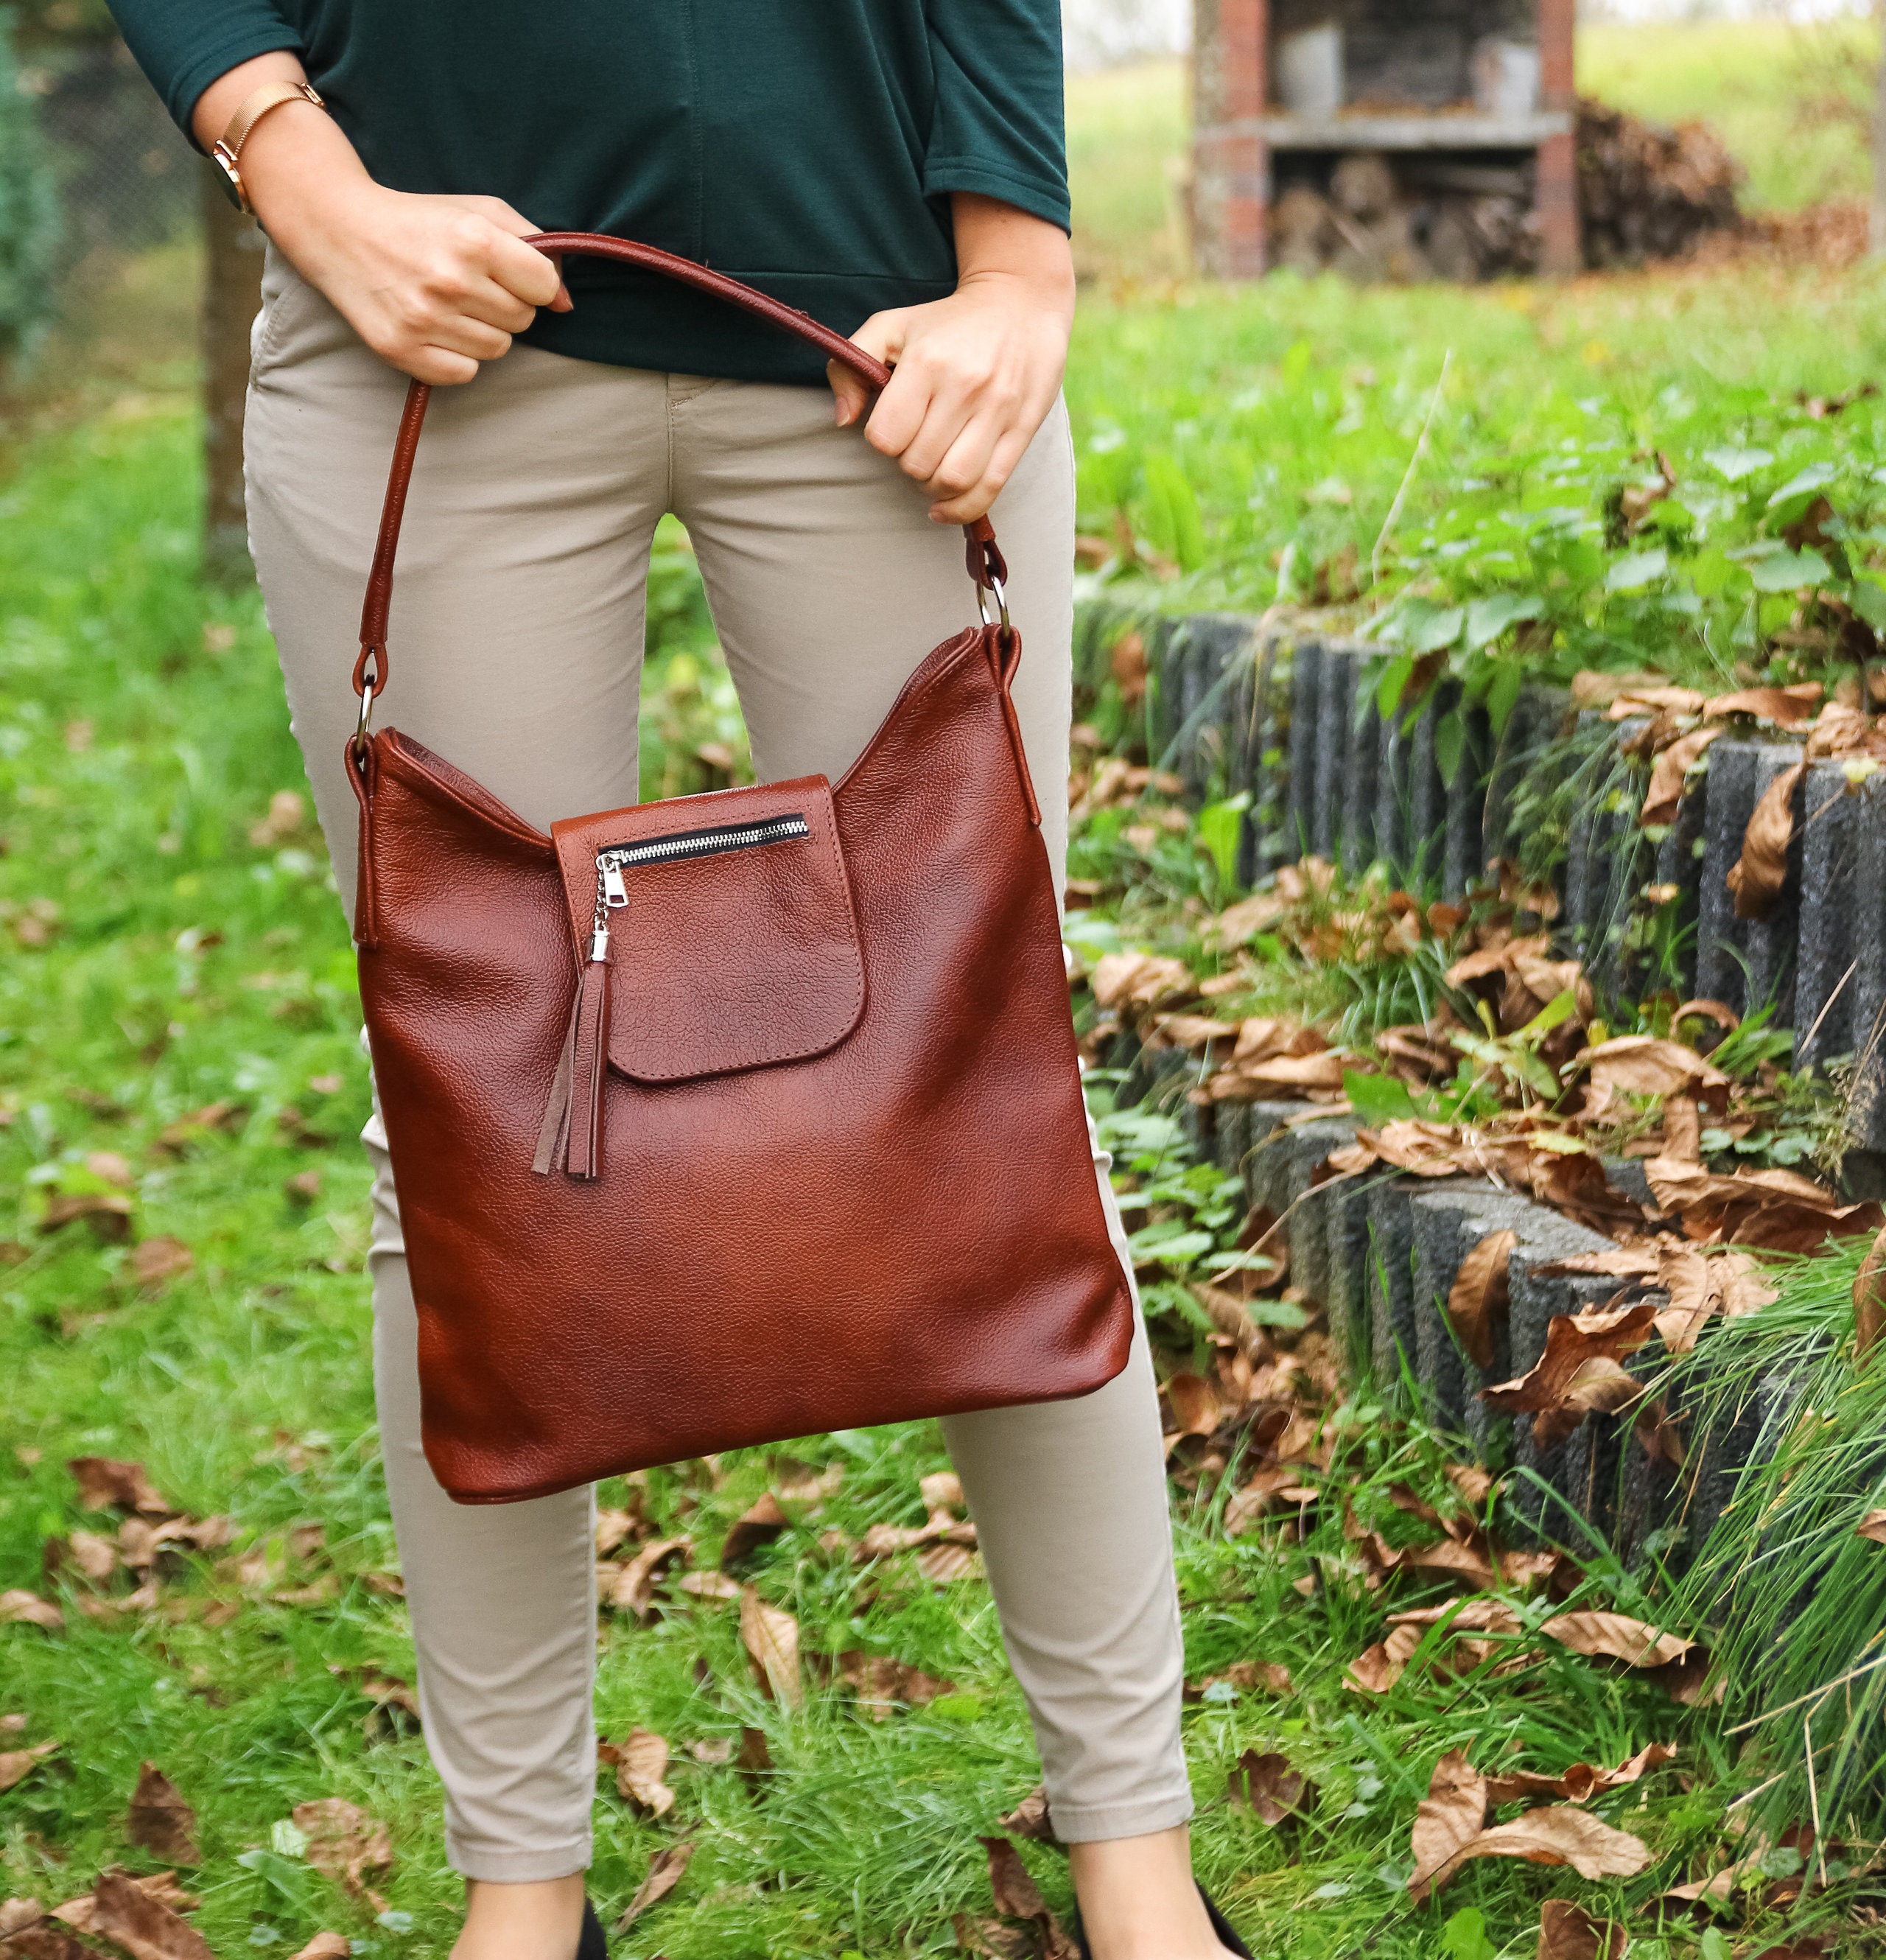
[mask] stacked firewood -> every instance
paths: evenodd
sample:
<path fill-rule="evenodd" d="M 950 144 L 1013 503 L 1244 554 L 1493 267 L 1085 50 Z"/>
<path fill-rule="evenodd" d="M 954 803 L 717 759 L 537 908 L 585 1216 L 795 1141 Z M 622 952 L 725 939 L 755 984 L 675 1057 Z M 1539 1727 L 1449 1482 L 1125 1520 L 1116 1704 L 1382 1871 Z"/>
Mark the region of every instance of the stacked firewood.
<path fill-rule="evenodd" d="M 1598 267 L 1683 256 L 1706 234 L 1740 228 L 1737 196 L 1744 172 L 1719 138 L 1705 124 L 1691 123 L 1671 129 L 1644 123 L 1594 100 L 1581 100 L 1577 114 L 1577 171 L 1583 249 L 1586 264 Z"/>
<path fill-rule="evenodd" d="M 1532 164 L 1423 154 L 1359 152 L 1344 158 L 1325 180 L 1285 182 L 1270 211 L 1272 264 L 1310 275 L 1329 270 L 1363 284 L 1436 279 L 1468 282 L 1535 271 L 1539 259 Z M 1596 268 L 1684 256 L 1706 234 L 1738 231 L 1739 167 L 1714 134 L 1700 124 L 1665 130 L 1592 102 L 1579 105 L 1577 164 L 1585 262 Z"/>

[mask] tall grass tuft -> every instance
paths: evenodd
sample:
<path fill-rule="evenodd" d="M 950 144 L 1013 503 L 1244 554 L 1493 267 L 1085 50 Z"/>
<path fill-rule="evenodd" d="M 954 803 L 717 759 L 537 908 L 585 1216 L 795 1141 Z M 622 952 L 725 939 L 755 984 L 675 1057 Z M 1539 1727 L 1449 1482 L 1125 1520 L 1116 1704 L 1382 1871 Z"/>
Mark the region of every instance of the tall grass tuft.
<path fill-rule="evenodd" d="M 1852 1290 L 1863 1241 L 1777 1266 L 1779 1298 L 1759 1312 L 1718 1325 L 1675 1373 L 1690 1412 L 1690 1451 L 1735 1430 L 1757 1438 L 1729 1501 L 1684 1583 L 1682 1608 L 1719 1630 L 1713 1643 L 1729 1733 L 1741 1742 L 1746 1811 L 1772 1837 L 1790 1825 L 1814 1824 L 1823 1846 L 1832 1834 L 1865 1843 L 1886 1834 L 1886 1547 L 1856 1535 L 1863 1519 L 1886 1502 L 1886 1348 L 1856 1357 Z"/>

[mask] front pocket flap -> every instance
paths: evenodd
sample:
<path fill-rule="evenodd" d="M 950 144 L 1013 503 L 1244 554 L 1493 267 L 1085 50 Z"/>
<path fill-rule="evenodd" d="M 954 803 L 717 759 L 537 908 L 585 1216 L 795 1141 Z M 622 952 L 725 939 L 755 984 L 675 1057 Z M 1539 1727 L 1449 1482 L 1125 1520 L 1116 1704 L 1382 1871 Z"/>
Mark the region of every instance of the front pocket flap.
<path fill-rule="evenodd" d="M 855 915 L 836 829 L 829 783 L 822 776 L 659 802 L 568 820 L 552 826 L 579 957 L 587 958 L 600 887 L 606 901 L 611 993 L 610 1063 L 625 1075 L 647 1083 L 673 1082 L 806 1058 L 829 1050 L 854 1029 L 863 1012 L 866 983 Z"/>

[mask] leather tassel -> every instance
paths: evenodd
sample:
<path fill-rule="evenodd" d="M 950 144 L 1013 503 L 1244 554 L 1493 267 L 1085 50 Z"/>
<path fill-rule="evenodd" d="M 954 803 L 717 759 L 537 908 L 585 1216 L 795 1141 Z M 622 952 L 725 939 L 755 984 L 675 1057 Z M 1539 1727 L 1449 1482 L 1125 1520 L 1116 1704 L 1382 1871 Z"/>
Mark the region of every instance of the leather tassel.
<path fill-rule="evenodd" d="M 538 1175 L 548 1175 L 561 1160 L 567 1142 L 577 1032 L 582 998 L 580 985 L 573 1001 L 566 1033 L 546 1106 L 532 1169 Z"/>
<path fill-rule="evenodd" d="M 606 955 L 593 959 L 585 965 L 575 1013 L 569 1113 L 567 1169 L 571 1177 L 590 1180 L 600 1176 L 604 1081 L 606 1071 L 609 979 Z"/>

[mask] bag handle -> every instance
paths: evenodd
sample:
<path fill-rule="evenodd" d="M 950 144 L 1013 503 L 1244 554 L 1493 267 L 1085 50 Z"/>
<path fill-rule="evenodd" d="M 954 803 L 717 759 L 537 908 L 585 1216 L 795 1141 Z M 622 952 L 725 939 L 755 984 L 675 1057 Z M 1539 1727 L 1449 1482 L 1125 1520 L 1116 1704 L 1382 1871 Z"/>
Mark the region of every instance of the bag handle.
<path fill-rule="evenodd" d="M 523 240 L 550 256 L 578 255 L 608 259 L 663 275 L 727 301 L 799 337 L 851 370 L 876 392 L 887 386 L 892 371 L 854 343 L 803 313 L 700 263 L 641 243 L 609 235 L 574 231 L 535 234 Z M 390 670 L 385 642 L 395 557 L 416 450 L 431 390 L 430 385 L 415 380 L 409 386 L 399 425 L 361 616 L 361 651 L 352 675 L 354 688 L 361 701 L 355 743 L 357 752 L 364 745 L 373 702 L 386 686 Z M 967 569 L 975 586 L 985 625 L 992 625 L 988 601 L 993 597 L 1003 633 L 1010 630 L 1005 593 L 1007 567 L 987 517 L 964 526 Z"/>

